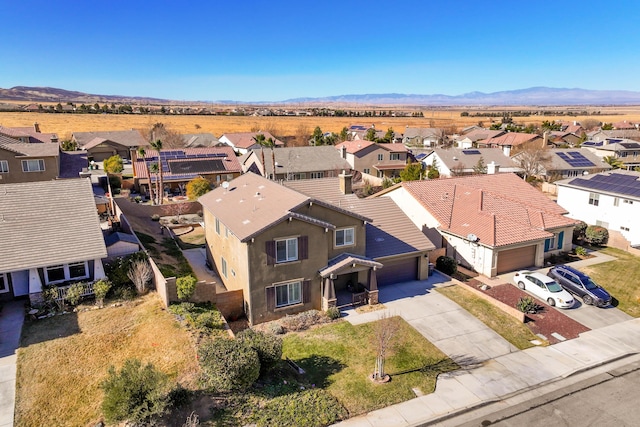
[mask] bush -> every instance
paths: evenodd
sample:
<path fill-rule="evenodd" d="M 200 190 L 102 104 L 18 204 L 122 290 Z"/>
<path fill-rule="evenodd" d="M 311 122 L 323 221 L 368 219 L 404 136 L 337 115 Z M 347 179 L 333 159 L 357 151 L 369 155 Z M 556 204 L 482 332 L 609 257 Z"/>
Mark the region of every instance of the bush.
<path fill-rule="evenodd" d="M 84 282 L 76 282 L 69 287 L 66 291 L 65 299 L 73 306 L 75 306 L 79 304 L 81 300 L 84 289 Z"/>
<path fill-rule="evenodd" d="M 323 389 L 311 389 L 296 393 L 283 395 L 270 400 L 262 407 L 251 415 L 250 421 L 259 426 L 282 427 L 295 426 L 320 427 L 333 424 L 340 420 L 348 417 L 348 413 L 335 397 Z"/>
<path fill-rule="evenodd" d="M 151 217 L 152 221 L 159 221 L 160 219 L 160 215 L 158 214 L 153 214 Z"/>
<path fill-rule="evenodd" d="M 258 379 L 260 371 L 260 362 L 257 352 L 245 341 L 222 338 L 204 342 L 198 349 L 199 362 L 203 372 L 203 384 L 208 388 L 218 392 L 243 391 L 247 389 Z"/>
<path fill-rule="evenodd" d="M 197 279 L 192 276 L 184 276 L 186 277 L 181 277 L 176 280 L 177 293 L 178 299 L 182 300 L 187 300 L 194 294 L 196 287 Z"/>
<path fill-rule="evenodd" d="M 583 240 L 584 240 L 585 236 L 585 232 L 588 226 L 585 222 L 581 221 L 581 222 L 574 226 L 573 233 L 573 241 L 574 243 L 578 243 Z"/>
<path fill-rule="evenodd" d="M 274 335 L 270 335 L 255 331 L 251 329 L 248 329 L 241 332 L 238 337 L 241 341 L 245 341 L 252 348 L 257 352 L 260 362 L 260 372 L 262 375 L 282 359 L 282 339 Z"/>
<path fill-rule="evenodd" d="M 105 264 L 105 272 L 112 284 L 112 292 L 116 293 L 119 288 L 129 288 L 133 289 L 133 284 L 128 276 L 128 272 L 131 266 L 135 261 L 141 260 L 145 260 L 149 257 L 143 252 L 139 252 L 123 257 L 119 257 Z"/>
<path fill-rule="evenodd" d="M 183 302 L 179 304 L 173 304 L 169 306 L 169 310 L 181 319 L 185 321 L 190 327 L 207 332 L 216 329 L 222 329 L 224 324 L 221 313 L 210 303 L 205 303 L 195 304 L 187 302 Z"/>
<path fill-rule="evenodd" d="M 441 256 L 437 258 L 435 267 L 441 272 L 450 276 L 457 272 L 457 263 L 455 259 L 447 256 Z"/>
<path fill-rule="evenodd" d="M 587 250 L 584 248 L 580 246 L 577 246 L 575 249 L 575 254 L 579 256 L 584 256 L 587 254 Z"/>
<path fill-rule="evenodd" d="M 279 323 L 277 322 L 273 322 L 269 324 L 268 328 L 269 332 L 275 335 L 285 334 L 284 333 L 285 331 L 283 326 Z"/>
<path fill-rule="evenodd" d="M 305 330 L 314 325 L 320 323 L 324 320 L 322 314 L 317 310 L 310 310 L 294 315 L 286 316 L 280 320 L 281 325 L 288 331 L 300 331 Z"/>
<path fill-rule="evenodd" d="M 585 239 L 588 243 L 599 246 L 606 244 L 608 240 L 608 231 L 606 228 L 599 226 L 587 226 L 585 233 Z"/>
<path fill-rule="evenodd" d="M 337 319 L 341 317 L 341 313 L 340 310 L 336 307 L 331 307 L 327 309 L 325 313 L 329 319 L 333 320 Z"/>
<path fill-rule="evenodd" d="M 105 394 L 102 404 L 102 410 L 107 422 L 113 423 L 127 420 L 134 423 L 144 423 L 149 421 L 152 417 L 161 415 L 165 412 L 168 402 L 167 389 L 168 379 L 165 374 L 157 370 L 150 364 L 143 366 L 138 359 L 127 359 L 118 373 L 112 365 L 109 369 L 107 378 L 100 385 Z"/>
<path fill-rule="evenodd" d="M 520 311 L 524 313 L 528 313 L 535 314 L 540 308 L 540 307 L 531 296 L 524 297 L 520 297 L 515 307 Z"/>
<path fill-rule="evenodd" d="M 112 286 L 110 282 L 106 279 L 101 279 L 94 283 L 93 288 L 95 299 L 98 306 L 102 307 L 104 303 L 105 298 Z"/>

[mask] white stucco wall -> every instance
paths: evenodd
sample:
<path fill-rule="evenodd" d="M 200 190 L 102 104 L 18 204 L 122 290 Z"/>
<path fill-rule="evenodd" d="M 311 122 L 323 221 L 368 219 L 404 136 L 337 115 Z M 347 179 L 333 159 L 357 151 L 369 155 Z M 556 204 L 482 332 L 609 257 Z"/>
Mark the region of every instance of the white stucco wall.
<path fill-rule="evenodd" d="M 447 250 L 447 255 L 455 258 L 458 263 L 467 268 L 470 268 L 481 274 L 491 277 L 494 258 L 494 250 L 481 244 L 473 243 L 460 237 L 451 235 L 444 234 L 444 237 L 451 247 Z"/>
<path fill-rule="evenodd" d="M 433 164 L 433 160 L 436 159 L 436 165 L 441 177 L 449 177 L 452 175 L 450 170 L 447 166 L 435 152 L 433 152 L 423 159 L 423 163 L 425 167 L 425 169 L 429 167 Z"/>

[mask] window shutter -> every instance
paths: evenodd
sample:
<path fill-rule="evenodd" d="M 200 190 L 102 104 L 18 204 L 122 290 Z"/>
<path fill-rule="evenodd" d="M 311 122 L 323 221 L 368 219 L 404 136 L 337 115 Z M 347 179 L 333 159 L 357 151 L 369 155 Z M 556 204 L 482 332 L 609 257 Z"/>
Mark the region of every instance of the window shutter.
<path fill-rule="evenodd" d="M 311 288 L 309 279 L 302 282 L 302 283 L 303 303 L 306 304 L 310 302 L 310 296 Z"/>
<path fill-rule="evenodd" d="M 546 239 L 545 241 L 544 248 L 544 252 L 548 252 L 549 251 L 550 243 L 550 239 Z"/>
<path fill-rule="evenodd" d="M 558 234 L 558 240 L 557 249 L 562 249 L 563 245 L 564 230 Z"/>
<path fill-rule="evenodd" d="M 274 265 L 276 260 L 276 242 L 272 240 L 270 240 L 266 242 L 267 265 Z"/>
<path fill-rule="evenodd" d="M 298 243 L 299 259 L 301 260 L 308 259 L 308 236 L 300 236 L 298 239 Z"/>
<path fill-rule="evenodd" d="M 266 295 L 267 311 L 272 312 L 275 310 L 275 287 L 268 287 L 266 288 L 265 289 Z"/>

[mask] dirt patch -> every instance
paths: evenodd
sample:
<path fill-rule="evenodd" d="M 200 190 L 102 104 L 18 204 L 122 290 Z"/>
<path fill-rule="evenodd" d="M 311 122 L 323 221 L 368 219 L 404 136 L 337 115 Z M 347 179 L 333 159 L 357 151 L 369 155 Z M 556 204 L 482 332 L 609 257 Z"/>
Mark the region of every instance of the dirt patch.
<path fill-rule="evenodd" d="M 551 334 L 556 333 L 567 339 L 577 338 L 581 333 L 591 330 L 581 324 L 543 302 L 535 298 L 536 303 L 544 308 L 537 314 L 527 314 L 525 325 L 529 327 L 535 334 L 540 334 L 546 337 L 550 344 L 554 344 L 561 341 Z M 514 308 L 521 297 L 530 296 L 529 294 L 508 283 L 495 286 L 493 286 L 485 291 L 478 287 L 483 284 L 476 280 L 469 280 L 465 285 L 472 287 Z"/>

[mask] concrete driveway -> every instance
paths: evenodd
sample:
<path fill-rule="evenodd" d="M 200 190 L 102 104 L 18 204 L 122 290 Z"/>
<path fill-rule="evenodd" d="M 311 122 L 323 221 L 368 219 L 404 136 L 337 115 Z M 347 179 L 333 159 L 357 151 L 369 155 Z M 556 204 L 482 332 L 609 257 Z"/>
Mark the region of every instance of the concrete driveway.
<path fill-rule="evenodd" d="M 24 303 L 20 301 L 11 301 L 4 304 L 0 317 L 0 427 L 6 427 L 13 426 L 15 399 L 17 348 L 19 347 L 21 331 L 24 319 Z"/>
<path fill-rule="evenodd" d="M 434 288 L 450 285 L 452 281 L 435 271 L 428 280 L 407 282 L 379 288 L 379 300 L 387 309 L 361 314 L 352 309 L 344 310 L 346 320 L 354 324 L 359 324 L 379 320 L 384 313 L 400 316 L 431 342 L 458 364 L 467 366 L 472 365 L 510 353 L 518 351 L 516 348 L 483 323 L 446 297 L 438 293 Z"/>

